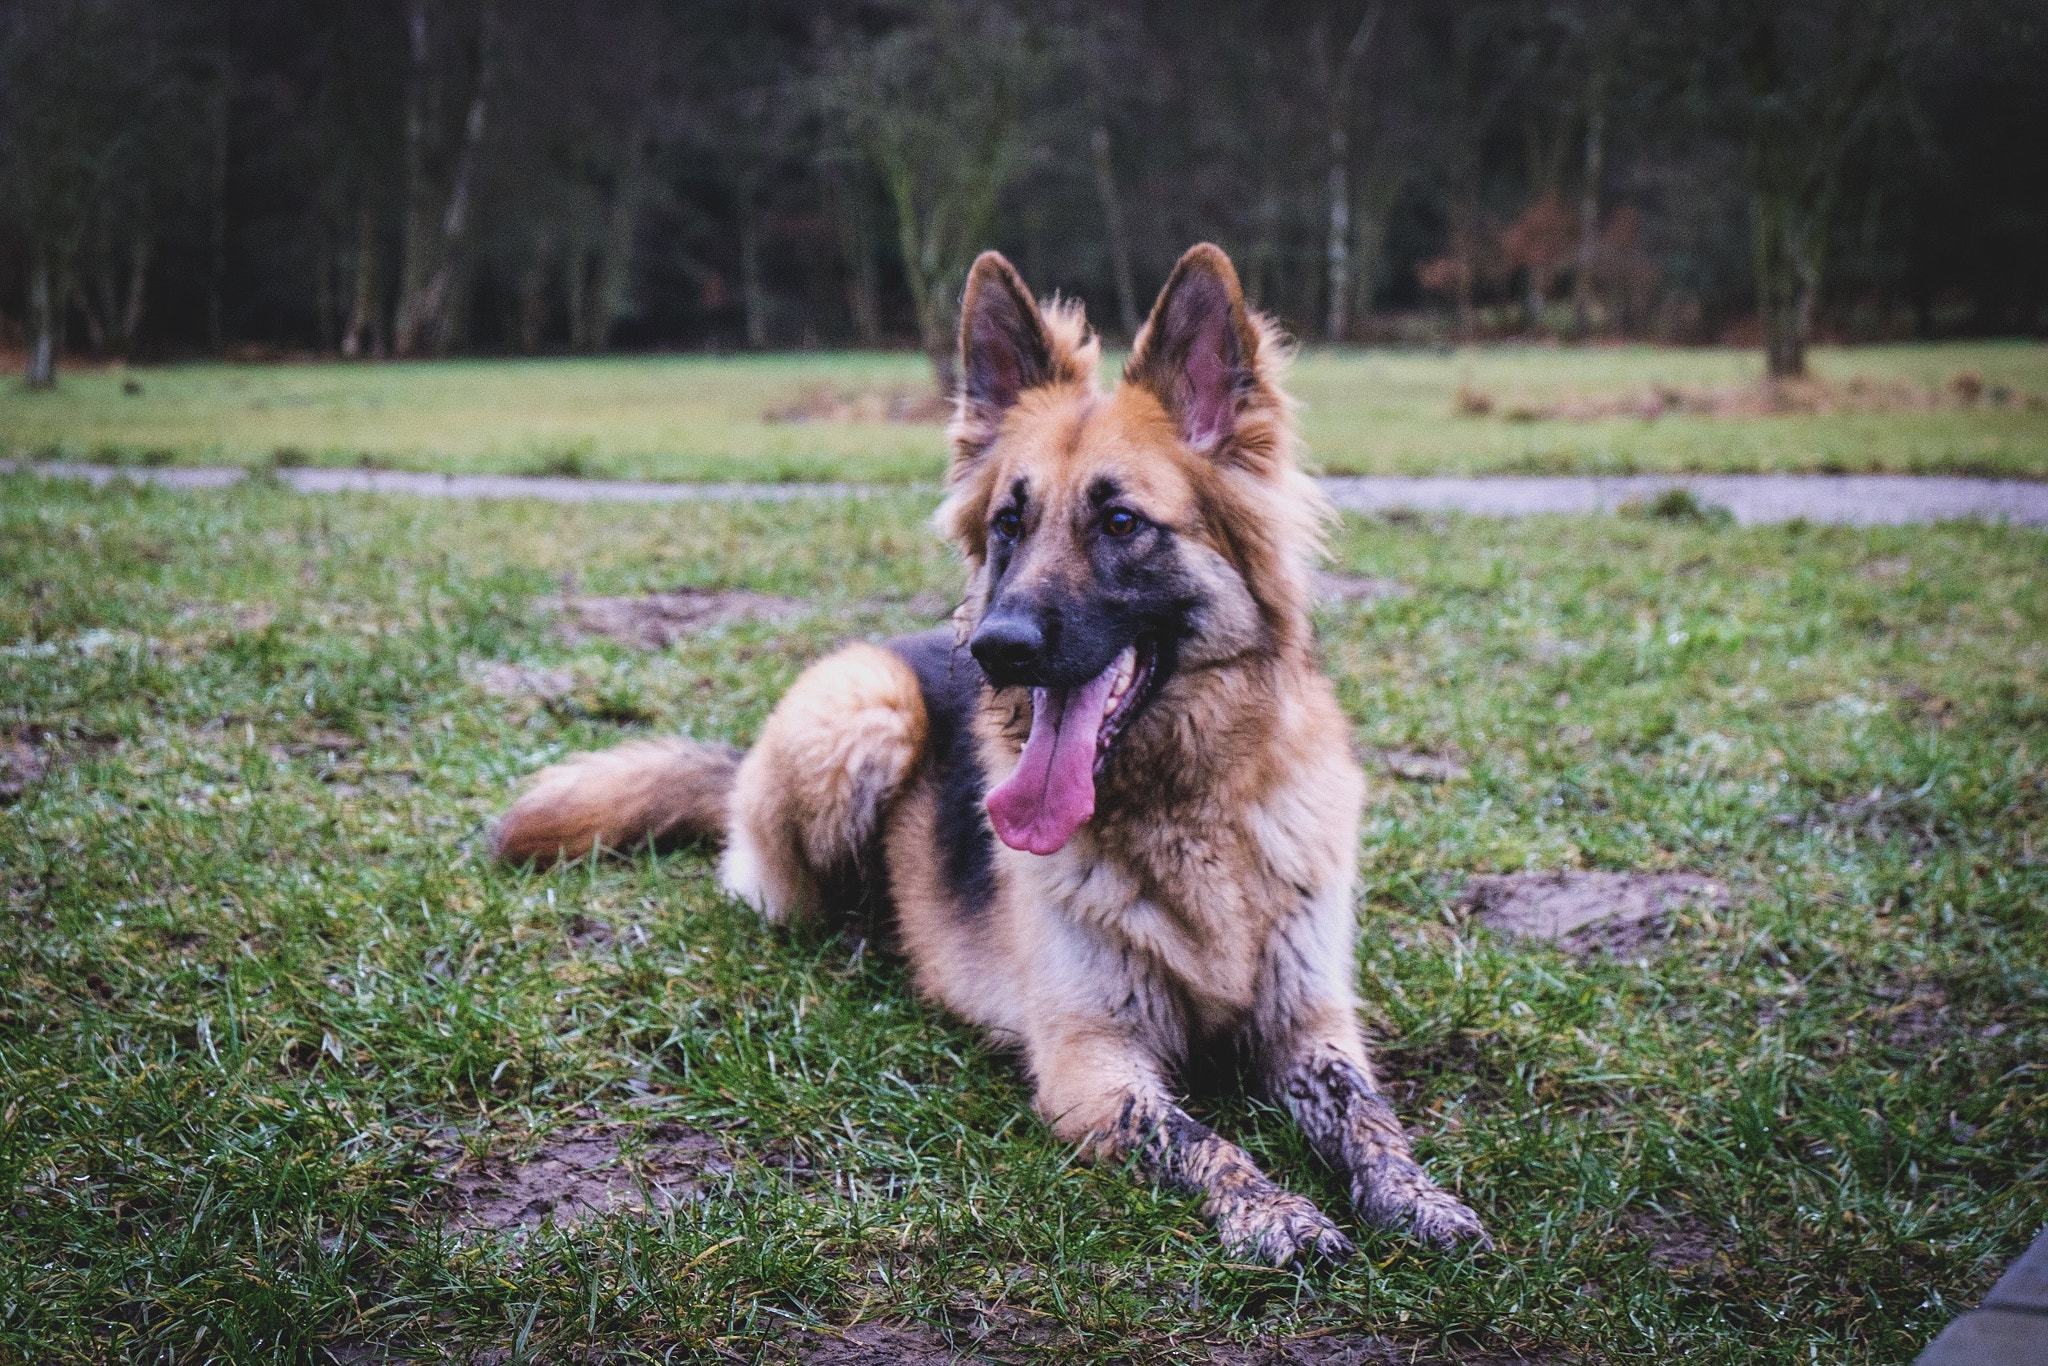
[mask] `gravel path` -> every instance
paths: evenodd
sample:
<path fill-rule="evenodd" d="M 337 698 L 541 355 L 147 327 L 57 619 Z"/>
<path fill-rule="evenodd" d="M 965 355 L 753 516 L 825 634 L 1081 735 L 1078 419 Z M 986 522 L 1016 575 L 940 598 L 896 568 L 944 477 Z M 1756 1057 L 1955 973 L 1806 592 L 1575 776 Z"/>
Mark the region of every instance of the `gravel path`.
<path fill-rule="evenodd" d="M 1327 478 L 1320 481 L 1337 506 L 1351 511 L 1380 512 L 1403 508 L 1505 517 L 1544 513 L 1612 513 L 1628 502 L 1645 502 L 1672 487 L 1688 488 L 1703 505 L 1726 508 L 1741 524 L 1803 520 L 1864 525 L 1921 523 L 1966 518 L 2048 526 L 2048 483 L 1955 477 L 1731 475 L 1703 476 L 1403 478 L 1399 477 Z"/>
<path fill-rule="evenodd" d="M 459 498 L 500 499 L 528 498 L 561 503 L 615 502 L 624 503 L 787 501 L 802 498 L 857 498 L 902 487 L 837 483 L 701 483 L 589 480 L 562 477 L 446 474 L 337 468 L 306 467 L 277 470 L 274 477 L 301 494 L 359 492 Z M 179 490 L 214 489 L 234 485 L 250 474 L 240 467 L 144 468 L 80 464 L 36 464 L 0 459 L 0 474 L 26 470 L 46 477 L 81 479 L 99 487 L 121 479 Z"/>
<path fill-rule="evenodd" d="M 1498 517 L 1551 513 L 1609 513 L 1677 486 L 1691 490 L 1703 504 L 1725 508 L 1742 524 L 1793 520 L 1869 525 L 1918 523 L 1969 518 L 2048 526 L 2048 483 L 1950 477 L 1733 475 L 1729 476 L 1528 477 L 1421 478 L 1411 477 L 1329 477 L 1319 481 L 1339 508 L 1358 512 L 1451 511 Z M 301 493 L 366 492 L 466 498 L 528 498 L 567 503 L 607 502 L 786 501 L 801 498 L 855 498 L 901 490 L 906 486 L 839 483 L 680 483 L 489 475 L 454 475 L 351 469 L 299 468 L 278 471 L 276 477 Z M 0 474 L 25 469 L 46 477 L 82 479 L 101 486 L 121 478 L 176 489 L 218 489 L 248 477 L 240 468 L 134 468 L 76 464 L 32 464 L 0 459 Z"/>

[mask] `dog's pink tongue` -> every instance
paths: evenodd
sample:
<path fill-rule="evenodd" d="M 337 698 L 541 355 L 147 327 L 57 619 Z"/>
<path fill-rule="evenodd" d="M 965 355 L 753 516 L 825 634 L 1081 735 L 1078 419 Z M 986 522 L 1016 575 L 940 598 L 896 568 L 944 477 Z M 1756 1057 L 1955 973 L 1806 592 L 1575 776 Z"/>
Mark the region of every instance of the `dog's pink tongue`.
<path fill-rule="evenodd" d="M 986 806 L 996 833 L 1008 847 L 1040 855 L 1055 854 L 1094 813 L 1094 769 L 1098 738 L 1117 668 L 1114 662 L 1103 673 L 1083 686 L 1067 690 L 1034 689 L 1032 727 L 1014 773 L 987 795 Z"/>

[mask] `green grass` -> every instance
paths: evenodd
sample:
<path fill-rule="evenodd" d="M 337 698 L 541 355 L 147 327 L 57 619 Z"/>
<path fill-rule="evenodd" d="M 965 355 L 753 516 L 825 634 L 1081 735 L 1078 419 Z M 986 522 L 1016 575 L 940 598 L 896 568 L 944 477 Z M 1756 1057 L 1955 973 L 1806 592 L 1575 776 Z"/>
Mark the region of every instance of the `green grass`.
<path fill-rule="evenodd" d="M 1378 779 L 1362 842 L 1360 978 L 1389 1083 L 1431 1166 L 1484 1215 L 1500 1250 L 1441 1256 L 1368 1232 L 1352 1264 L 1295 1275 L 1230 1265 L 1184 1199 L 1072 1161 L 1033 1119 L 1013 1064 L 913 997 L 901 966 L 835 938 L 775 935 L 719 895 L 701 852 L 531 875 L 490 866 L 476 837 L 524 774 L 563 752 L 630 734 L 617 715 L 744 743 L 797 670 L 839 641 L 916 625 L 905 599 L 955 586 L 921 494 L 777 507 L 566 508 L 292 496 L 262 483 L 204 497 L 0 479 L 0 726 L 54 732 L 50 771 L 0 815 L 0 1360 L 309 1360 L 374 1342 L 673 1360 L 774 1358 L 791 1323 L 886 1319 L 962 1325 L 1000 1301 L 1044 1330 L 1052 1360 L 1201 1360 L 1209 1344 L 1270 1334 L 1371 1331 L 1417 1347 L 1667 1363 L 1906 1362 L 2048 1219 L 2048 590 L 2041 533 L 1996 527 L 1747 529 L 1685 518 L 1345 523 L 1339 567 L 1403 580 L 1412 596 L 1324 613 L 1318 629 L 1361 746 L 1460 752 L 1473 776 L 1437 787 Z M 435 1231 L 430 1135 L 452 1125 L 503 1150 L 583 1114 L 662 1117 L 722 1135 L 736 1165 L 709 1198 L 654 1224 L 622 1218 L 516 1245 L 452 1242 Z M 1623 962 L 1505 944 L 1449 915 L 1467 872 L 1566 867 L 1702 870 L 1728 879 L 1736 897 Z M 583 592 L 712 583 L 810 597 L 812 619 L 723 629 L 664 654 L 558 644 L 531 603 L 572 575 Z M 1342 1192 L 1274 1113 L 1227 1092 L 1196 1106 L 1290 1185 L 1341 1211 Z M 466 671 L 492 659 L 577 667 L 603 704 L 544 706 L 480 693 Z M 1675 1271 L 1651 1255 L 1659 1228 L 1712 1245 L 1713 1260 Z M 601 952 L 568 944 L 575 915 L 646 929 Z"/>
<path fill-rule="evenodd" d="M 1656 385 L 1698 391 L 1754 384 L 1762 368 L 1756 354 L 1730 350 L 1507 347 L 1439 356 L 1394 352 L 1308 352 L 1289 382 L 1304 405 L 1303 428 L 1314 459 L 1330 473 L 1387 474 L 1868 473 L 1967 474 L 2048 479 L 2048 409 L 1943 411 L 1740 418 L 1668 415 L 1649 422 L 1640 418 L 1517 421 L 1512 412 L 1568 398 L 1640 394 Z M 1936 389 L 1965 371 L 2022 395 L 2048 395 L 2048 346 L 2027 343 L 1816 349 L 1811 358 L 1816 377 L 1844 384 L 1858 377 Z M 1492 399 L 1494 414 L 1481 418 L 1453 416 L 1454 395 L 1461 384 Z"/>
<path fill-rule="evenodd" d="M 816 389 L 848 396 L 928 387 L 928 367 L 913 354 L 822 355 L 254 366 L 207 365 L 65 372 L 57 392 L 31 395 L 14 379 L 0 387 L 0 453 L 135 463 L 388 465 L 399 468 L 695 480 L 742 479 L 919 481 L 938 477 L 942 445 L 934 425 L 841 422 L 769 423 L 763 415 Z M 1760 372 L 1754 353 L 1724 350 L 1505 347 L 1443 355 L 1387 351 L 1308 351 L 1292 375 L 1314 460 L 1331 473 L 1575 473 L 1774 471 L 1964 473 L 2048 479 L 2048 410 L 2015 406 L 1859 415 L 1516 421 L 1508 413 L 1566 397 L 1637 394 L 1656 384 L 1698 390 L 1747 384 Z M 2020 396 L 2048 396 L 2048 347 L 2034 342 L 1817 349 L 1813 368 L 1822 379 L 1900 381 L 1935 389 L 1966 371 Z M 1454 395 L 1463 384 L 1494 398 L 1494 416 L 1456 416 Z"/>

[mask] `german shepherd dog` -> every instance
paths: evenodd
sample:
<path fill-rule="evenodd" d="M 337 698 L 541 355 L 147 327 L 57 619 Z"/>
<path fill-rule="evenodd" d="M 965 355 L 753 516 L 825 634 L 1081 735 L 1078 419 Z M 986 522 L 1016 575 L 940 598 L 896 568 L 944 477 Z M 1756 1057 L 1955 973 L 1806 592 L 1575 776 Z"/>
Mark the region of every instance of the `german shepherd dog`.
<path fill-rule="evenodd" d="M 515 863 L 692 838 L 723 839 L 722 883 L 775 923 L 822 912 L 850 885 L 885 894 L 920 990 L 1023 1054 L 1039 1112 L 1061 1138 L 1195 1194 L 1229 1252 L 1277 1265 L 1352 1251 L 1348 1238 L 1305 1197 L 1285 1191 L 1176 1101 L 1175 1079 L 1198 1054 L 1236 1053 L 1346 1180 L 1359 1217 L 1441 1247 L 1486 1238 L 1477 1215 L 1427 1176 L 1372 1074 L 1355 998 L 1355 855 L 1364 786 L 1333 689 L 1316 662 L 1309 601 L 1328 506 L 1298 464 L 1290 401 L 1278 384 L 1287 349 L 1274 324 L 1248 309 L 1228 256 L 1205 243 L 1179 260 L 1111 393 L 1097 387 L 1098 344 L 1074 302 L 1037 304 L 1010 263 L 992 251 L 976 260 L 963 292 L 958 396 L 939 528 L 962 552 L 970 577 L 953 628 L 842 649 L 800 675 L 746 754 L 669 738 L 573 757 L 542 772 L 496 827 L 497 853 Z"/>

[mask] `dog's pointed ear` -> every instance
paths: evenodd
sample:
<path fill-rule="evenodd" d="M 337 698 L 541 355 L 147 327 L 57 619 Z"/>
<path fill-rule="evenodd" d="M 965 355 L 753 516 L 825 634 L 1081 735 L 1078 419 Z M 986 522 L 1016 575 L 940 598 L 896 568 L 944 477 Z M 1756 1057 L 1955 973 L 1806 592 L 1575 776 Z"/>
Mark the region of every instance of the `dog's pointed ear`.
<path fill-rule="evenodd" d="M 1146 388 L 1160 400 L 1188 445 L 1205 453 L 1218 451 L 1236 432 L 1242 407 L 1261 392 L 1261 333 L 1248 314 L 1238 277 L 1227 255 L 1213 244 L 1203 243 L 1190 248 L 1179 261 L 1140 332 L 1124 371 L 1125 382 Z"/>
<path fill-rule="evenodd" d="M 1040 307 L 1010 263 L 998 252 L 986 251 L 973 263 L 963 292 L 960 323 L 957 395 L 948 434 L 952 455 L 946 477 L 948 496 L 936 515 L 939 527 L 978 563 L 982 553 L 982 518 L 991 463 L 982 458 L 996 441 L 1007 415 L 1026 393 L 1043 386 L 1069 386 L 1094 391 L 1100 346 L 1078 301 L 1054 298 Z"/>
<path fill-rule="evenodd" d="M 1054 345 L 1039 309 L 1017 271 L 999 252 L 984 251 L 973 264 L 963 292 L 959 341 L 960 393 L 963 418 L 987 429 L 991 438 L 1003 415 L 1028 390 L 1055 379 Z"/>

